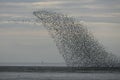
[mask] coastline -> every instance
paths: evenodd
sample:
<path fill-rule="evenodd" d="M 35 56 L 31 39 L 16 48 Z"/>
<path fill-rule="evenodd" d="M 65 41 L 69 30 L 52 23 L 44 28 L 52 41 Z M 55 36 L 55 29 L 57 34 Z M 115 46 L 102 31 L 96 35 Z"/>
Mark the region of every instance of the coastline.
<path fill-rule="evenodd" d="M 120 73 L 120 67 L 72 67 L 58 66 L 0 66 L 0 72 L 54 72 L 69 73 Z"/>

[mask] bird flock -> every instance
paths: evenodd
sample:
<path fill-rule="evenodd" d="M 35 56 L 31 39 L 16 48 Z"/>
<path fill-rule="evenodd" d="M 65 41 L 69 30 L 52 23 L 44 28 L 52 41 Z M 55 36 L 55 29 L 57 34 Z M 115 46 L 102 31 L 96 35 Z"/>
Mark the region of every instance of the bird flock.
<path fill-rule="evenodd" d="M 33 14 L 39 19 L 39 23 L 40 21 L 48 31 L 56 43 L 57 49 L 58 47 L 59 52 L 63 57 L 67 65 L 67 66 L 74 67 L 118 67 L 120 64 L 120 59 L 115 55 L 110 52 L 107 52 L 103 46 L 103 45 L 99 43 L 99 41 L 95 39 L 93 35 L 89 32 L 87 28 L 74 18 L 63 14 L 50 11 L 46 10 L 40 10 L 38 11 L 34 11 Z"/>

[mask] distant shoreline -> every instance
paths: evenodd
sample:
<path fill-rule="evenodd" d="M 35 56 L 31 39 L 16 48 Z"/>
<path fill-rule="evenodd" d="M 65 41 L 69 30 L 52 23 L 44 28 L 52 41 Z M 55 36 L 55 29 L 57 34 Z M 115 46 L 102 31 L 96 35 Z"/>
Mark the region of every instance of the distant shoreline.
<path fill-rule="evenodd" d="M 57 66 L 0 66 L 0 72 L 54 72 L 69 73 L 98 73 L 96 72 L 101 73 L 120 73 L 120 67 L 78 67 L 80 68 L 76 67 L 71 67 Z"/>

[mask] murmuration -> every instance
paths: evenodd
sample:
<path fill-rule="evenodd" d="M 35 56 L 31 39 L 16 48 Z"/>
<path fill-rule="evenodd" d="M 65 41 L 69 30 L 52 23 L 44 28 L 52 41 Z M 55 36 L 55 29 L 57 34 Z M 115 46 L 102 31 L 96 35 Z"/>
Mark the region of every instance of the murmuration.
<path fill-rule="evenodd" d="M 93 35 L 89 32 L 87 28 L 81 24 L 75 18 L 67 16 L 67 15 L 62 14 L 50 11 L 44 10 L 40 10 L 38 11 L 34 11 L 33 13 L 39 20 L 44 26 L 48 31 L 56 43 L 56 45 L 59 50 L 59 52 L 63 57 L 67 65 L 67 66 L 74 67 L 118 67 L 120 64 L 120 59 L 115 55 L 111 53 L 106 51 L 102 44 L 100 44 L 98 40 L 95 39 Z"/>

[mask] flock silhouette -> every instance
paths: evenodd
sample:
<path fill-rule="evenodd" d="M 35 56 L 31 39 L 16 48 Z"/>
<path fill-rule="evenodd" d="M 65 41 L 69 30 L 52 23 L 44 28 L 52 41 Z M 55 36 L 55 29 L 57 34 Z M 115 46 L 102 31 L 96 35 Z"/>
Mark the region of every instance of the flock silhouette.
<path fill-rule="evenodd" d="M 63 57 L 67 65 L 67 66 L 74 67 L 118 67 L 120 64 L 120 59 L 115 55 L 107 51 L 106 50 L 102 44 L 100 44 L 98 40 L 96 40 L 89 30 L 78 21 L 74 18 L 63 14 L 50 11 L 46 10 L 40 10 L 38 11 L 34 11 L 33 14 L 35 15 L 48 31 L 56 43 L 56 45 L 59 50 L 59 52 Z"/>

